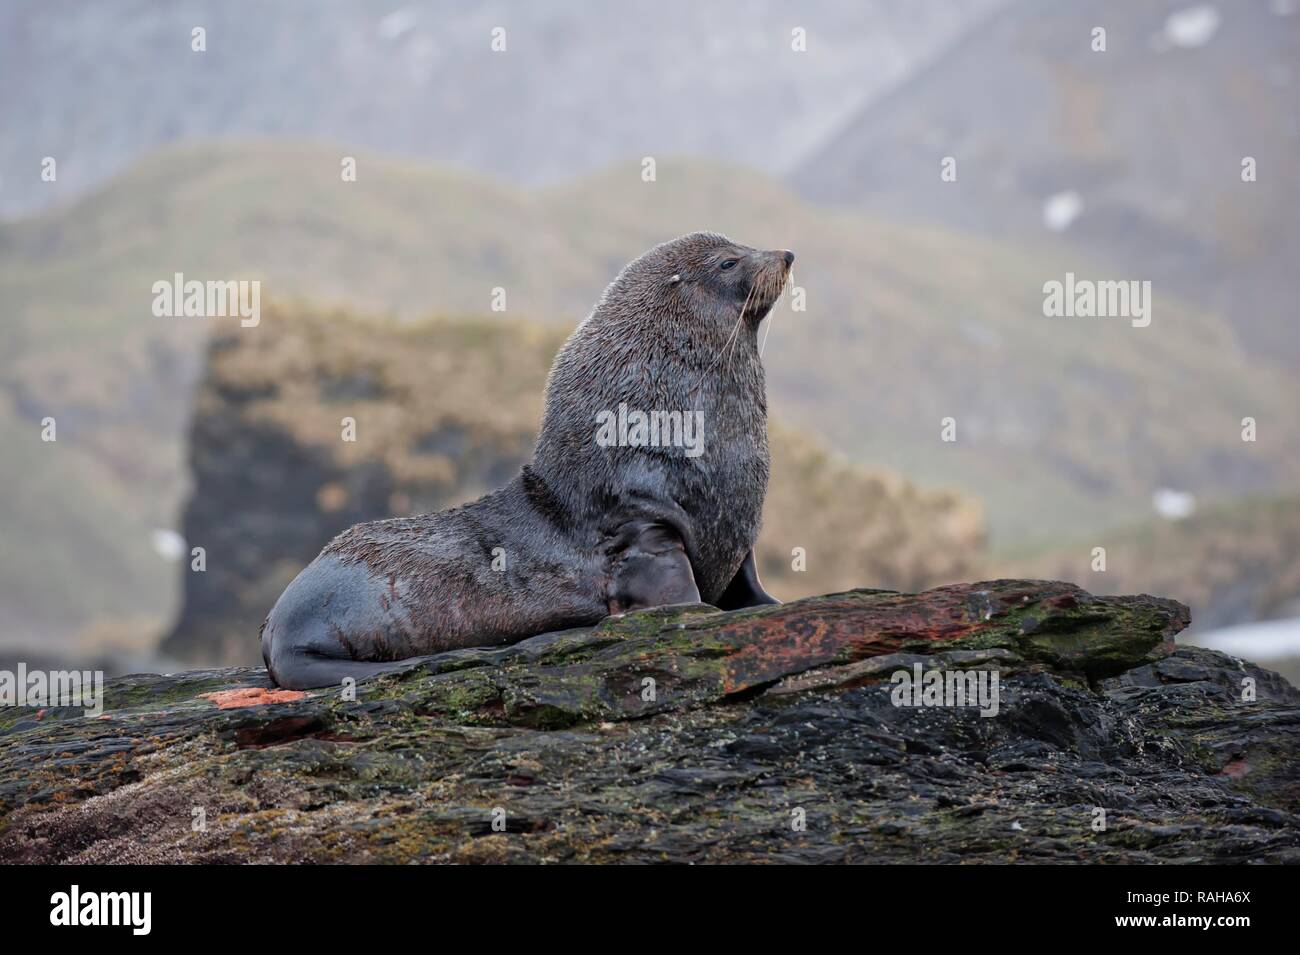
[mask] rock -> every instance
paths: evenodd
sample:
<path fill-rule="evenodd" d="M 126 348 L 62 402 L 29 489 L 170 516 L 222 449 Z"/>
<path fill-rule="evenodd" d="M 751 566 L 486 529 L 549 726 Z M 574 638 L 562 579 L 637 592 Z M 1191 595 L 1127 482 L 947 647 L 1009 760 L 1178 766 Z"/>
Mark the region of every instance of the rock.
<path fill-rule="evenodd" d="M 107 684 L 102 718 L 67 709 L 0 712 L 0 861 L 8 862 L 963 861 L 1227 862 L 1300 860 L 1296 748 L 1300 693 L 1272 673 L 1212 651 L 1175 647 L 1173 636 L 1189 622 L 1183 605 L 1151 597 L 1095 597 L 1067 583 L 1003 580 L 906 594 L 861 590 L 729 614 L 701 605 L 634 613 L 501 648 L 455 651 L 403 665 L 397 673 L 357 686 L 355 702 L 338 689 L 281 695 L 257 667 L 120 678 Z M 896 673 L 995 672 L 998 714 L 986 718 L 976 706 L 894 706 Z M 1242 680 L 1253 681 L 1254 700 L 1244 701 Z"/>

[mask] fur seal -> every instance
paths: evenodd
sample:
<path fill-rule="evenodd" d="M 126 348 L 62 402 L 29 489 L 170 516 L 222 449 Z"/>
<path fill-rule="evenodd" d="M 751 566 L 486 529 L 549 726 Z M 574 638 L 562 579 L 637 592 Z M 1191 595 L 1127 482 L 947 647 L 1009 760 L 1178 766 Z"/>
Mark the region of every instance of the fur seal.
<path fill-rule="evenodd" d="M 543 419 L 532 462 L 506 486 L 464 506 L 428 515 L 357 524 L 337 537 L 285 589 L 261 627 L 262 653 L 271 678 L 281 687 L 304 690 L 391 670 L 394 662 L 457 648 L 508 644 L 547 631 L 594 624 L 607 615 L 651 606 L 704 601 L 726 610 L 778 602 L 761 587 L 753 556 L 769 474 L 764 374 L 757 348 L 757 328 L 787 283 L 793 253 L 754 250 L 714 233 L 692 233 L 657 246 L 625 266 L 561 349 L 549 374 Z M 682 438 L 688 425 L 702 426 L 691 444 Z"/>

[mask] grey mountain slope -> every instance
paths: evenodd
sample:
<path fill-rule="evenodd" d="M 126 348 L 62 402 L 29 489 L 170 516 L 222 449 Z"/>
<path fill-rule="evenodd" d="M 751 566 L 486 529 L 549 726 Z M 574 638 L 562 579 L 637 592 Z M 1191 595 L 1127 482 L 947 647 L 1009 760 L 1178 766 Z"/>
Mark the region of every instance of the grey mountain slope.
<path fill-rule="evenodd" d="M 1018 3 L 976 28 L 942 59 L 863 111 L 793 174 L 801 191 L 825 203 L 856 203 L 872 211 L 1035 244 L 1054 239 L 1043 218 L 1045 201 L 1071 190 L 1083 201 L 1080 215 L 1060 237 L 1067 248 L 1097 259 L 1112 270 L 1104 277 L 1151 279 L 1159 294 L 1197 301 L 1225 315 L 1254 355 L 1300 365 L 1300 334 L 1294 322 L 1294 264 L 1300 252 L 1300 102 L 1300 13 L 1274 0 L 1198 6 L 1164 0 L 1125 3 L 1091 0 L 1071 4 Z M 1189 9 L 1216 28 L 1199 45 L 1181 46 L 1171 38 L 1186 34 Z M 957 159 L 957 182 L 940 181 L 940 160 L 947 155 Z M 1257 160 L 1258 181 L 1243 183 L 1240 164 L 1247 155 Z M 1107 51 L 1092 51 L 1092 29 L 1107 29 Z"/>
<path fill-rule="evenodd" d="M 789 166 L 862 105 L 930 56 L 1002 0 L 929 0 L 917 2 L 811 0 L 794 10 L 776 0 L 698 3 L 693 0 L 628 0 L 612 5 L 553 0 L 544 4 L 325 0 L 309 3 L 196 2 L 71 4 L 21 0 L 0 5 L 0 100 L 6 120 L 0 143 L 0 214 L 13 214 L 75 197 L 159 144 L 195 138 L 268 136 L 345 142 L 362 149 L 452 162 L 492 175 L 530 184 L 564 179 L 629 156 L 706 155 L 778 171 Z M 59 160 L 59 180 L 43 183 L 38 174 L 45 155 Z M 791 51 L 791 30 L 807 30 L 808 53 Z M 206 29 L 206 52 L 191 51 L 191 30 Z M 491 30 L 505 29 L 506 51 L 491 51 Z"/>

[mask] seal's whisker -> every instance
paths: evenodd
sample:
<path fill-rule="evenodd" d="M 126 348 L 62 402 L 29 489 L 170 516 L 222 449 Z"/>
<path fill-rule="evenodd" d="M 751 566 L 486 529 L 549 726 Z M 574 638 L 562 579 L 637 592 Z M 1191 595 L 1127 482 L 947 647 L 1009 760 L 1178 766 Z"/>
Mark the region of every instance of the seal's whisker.
<path fill-rule="evenodd" d="M 723 347 L 710 365 L 706 370 L 701 378 L 701 383 L 726 355 L 732 342 L 736 337 L 754 292 L 754 286 L 752 286 L 741 308 L 734 326 Z M 700 387 L 697 382 L 696 388 Z"/>
<path fill-rule="evenodd" d="M 728 340 L 727 346 L 724 350 L 724 355 L 728 355 L 734 348 L 734 344 L 738 341 L 738 333 L 750 303 L 759 285 L 759 281 L 757 279 L 752 285 L 742 306 L 736 323 Z"/>
<path fill-rule="evenodd" d="M 775 299 L 779 302 L 785 291 L 792 284 L 793 270 L 790 266 L 783 277 L 773 276 L 773 281 L 781 283 L 778 287 L 778 291 Z M 763 357 L 767 341 L 770 336 L 776 312 L 775 306 L 768 315 L 765 333 L 759 348 L 759 358 Z"/>

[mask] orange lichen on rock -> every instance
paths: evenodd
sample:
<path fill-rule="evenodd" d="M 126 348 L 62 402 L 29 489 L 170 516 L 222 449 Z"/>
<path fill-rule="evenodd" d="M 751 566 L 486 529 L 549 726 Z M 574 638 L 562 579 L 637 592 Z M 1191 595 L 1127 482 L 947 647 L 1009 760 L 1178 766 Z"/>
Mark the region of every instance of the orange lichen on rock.
<path fill-rule="evenodd" d="M 200 695 L 204 698 L 213 701 L 220 709 L 228 709 L 295 701 L 304 697 L 305 693 L 299 691 L 249 687 L 245 687 Z"/>

